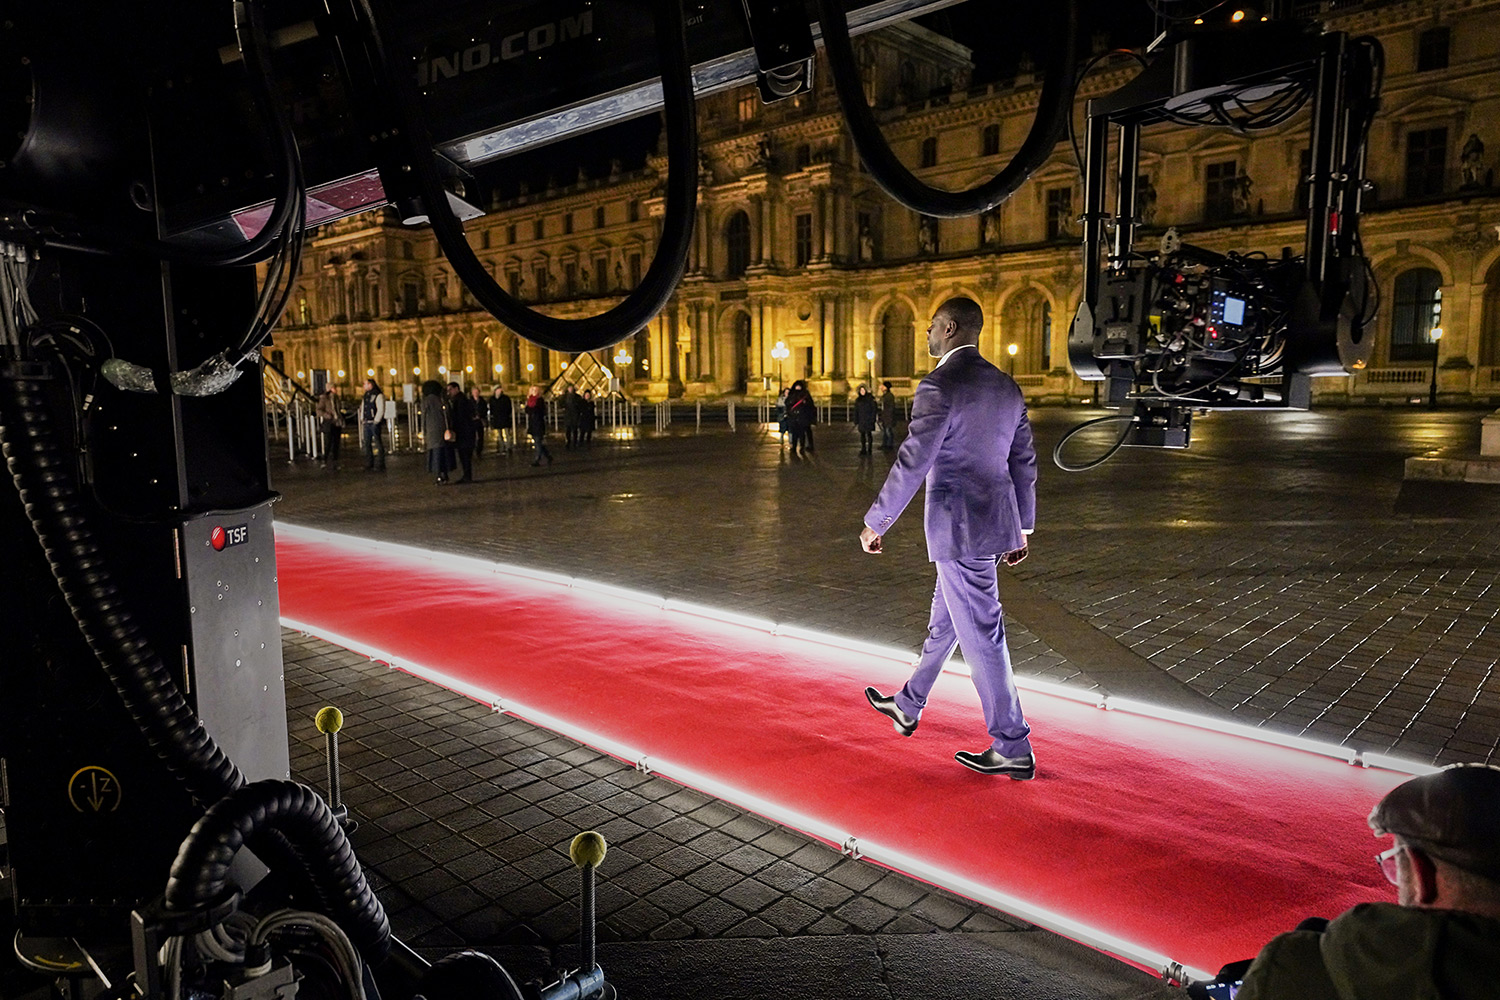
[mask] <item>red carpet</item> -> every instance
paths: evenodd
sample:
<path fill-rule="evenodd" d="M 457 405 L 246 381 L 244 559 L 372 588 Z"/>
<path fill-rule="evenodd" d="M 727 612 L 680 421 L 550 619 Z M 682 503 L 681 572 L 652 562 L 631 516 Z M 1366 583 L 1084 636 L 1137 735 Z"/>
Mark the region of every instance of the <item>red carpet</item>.
<path fill-rule="evenodd" d="M 487 691 L 519 706 L 516 713 L 632 760 L 645 754 L 661 773 L 828 840 L 856 836 L 862 854 L 1160 972 L 1169 961 L 1209 974 L 1225 962 L 1253 955 L 1266 940 L 1310 915 L 1333 916 L 1356 902 L 1395 899 L 1372 859 L 1382 846 L 1364 824 L 1372 804 L 1406 775 L 1023 690 L 1039 764 L 1039 779 L 1025 783 L 973 774 L 951 760 L 954 750 L 987 745 L 977 699 L 967 677 L 944 674 L 915 736 L 902 740 L 866 703 L 861 690 L 869 683 L 889 692 L 905 682 L 903 663 L 632 602 L 610 594 L 492 572 L 474 561 L 434 554 L 430 559 L 283 525 L 277 530 L 281 612 L 289 624 L 380 658 L 441 671 L 485 701 Z"/>

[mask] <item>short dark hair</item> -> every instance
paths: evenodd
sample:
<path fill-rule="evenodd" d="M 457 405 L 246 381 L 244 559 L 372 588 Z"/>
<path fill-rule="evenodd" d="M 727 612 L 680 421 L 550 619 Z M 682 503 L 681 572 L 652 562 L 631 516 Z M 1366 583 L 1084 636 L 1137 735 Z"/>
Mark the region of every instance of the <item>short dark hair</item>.
<path fill-rule="evenodd" d="M 882 385 L 887 389 L 893 388 L 892 382 L 887 380 L 882 382 Z"/>
<path fill-rule="evenodd" d="M 460 389 L 462 388 L 458 382 L 454 381 L 450 381 L 448 384 L 448 388 Z"/>
<path fill-rule="evenodd" d="M 963 296 L 957 296 L 947 300 L 939 307 L 938 312 L 947 316 L 956 324 L 960 333 L 977 339 L 983 324 L 983 312 L 980 306 L 970 298 Z"/>

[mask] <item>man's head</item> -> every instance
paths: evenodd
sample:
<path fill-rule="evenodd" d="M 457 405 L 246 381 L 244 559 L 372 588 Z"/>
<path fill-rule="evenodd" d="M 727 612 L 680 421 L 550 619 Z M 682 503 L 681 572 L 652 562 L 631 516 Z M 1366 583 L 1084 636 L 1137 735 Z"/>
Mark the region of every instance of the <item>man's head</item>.
<path fill-rule="evenodd" d="M 885 391 L 891 391 L 893 388 L 892 382 L 888 381 L 883 381 L 882 385 Z"/>
<path fill-rule="evenodd" d="M 983 314 L 979 305 L 967 297 L 956 297 L 946 300 L 935 312 L 927 330 L 929 356 L 937 358 L 958 347 L 968 345 L 977 345 L 983 322 Z"/>
<path fill-rule="evenodd" d="M 1500 917 L 1500 767 L 1476 764 L 1456 765 L 1403 782 L 1384 797 L 1371 812 L 1368 823 L 1378 836 L 1393 835 L 1399 903 L 1406 906 L 1463 910 Z"/>
<path fill-rule="evenodd" d="M 462 390 L 458 382 L 449 382 L 447 386 L 447 390 L 450 396 L 461 394 Z"/>

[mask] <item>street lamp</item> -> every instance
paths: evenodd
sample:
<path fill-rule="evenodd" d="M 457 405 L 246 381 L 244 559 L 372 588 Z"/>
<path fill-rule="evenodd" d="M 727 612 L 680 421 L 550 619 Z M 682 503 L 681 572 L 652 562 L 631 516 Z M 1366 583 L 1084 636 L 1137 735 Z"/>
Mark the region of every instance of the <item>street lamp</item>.
<path fill-rule="evenodd" d="M 782 387 L 782 364 L 783 360 L 789 357 L 790 352 L 783 341 L 777 341 L 770 353 L 777 363 L 778 386 L 778 394 Z"/>
<path fill-rule="evenodd" d="M 875 355 L 873 348 L 868 348 L 865 353 L 868 365 L 867 381 L 873 386 L 873 362 Z"/>
<path fill-rule="evenodd" d="M 1010 343 L 1006 349 L 1009 356 L 1008 369 L 1008 375 L 1014 376 L 1015 359 L 1018 352 L 1018 345 L 1015 343 Z"/>
<path fill-rule="evenodd" d="M 1435 409 L 1437 404 L 1438 353 L 1438 345 L 1443 335 L 1443 330 L 1441 326 L 1434 326 L 1429 333 L 1434 348 L 1432 370 L 1429 392 L 1429 408 Z"/>
<path fill-rule="evenodd" d="M 617 367 L 617 383 L 619 383 L 621 393 L 623 396 L 623 373 L 626 367 L 632 363 L 633 358 L 628 352 L 625 346 L 622 345 L 613 358 L 613 362 Z"/>

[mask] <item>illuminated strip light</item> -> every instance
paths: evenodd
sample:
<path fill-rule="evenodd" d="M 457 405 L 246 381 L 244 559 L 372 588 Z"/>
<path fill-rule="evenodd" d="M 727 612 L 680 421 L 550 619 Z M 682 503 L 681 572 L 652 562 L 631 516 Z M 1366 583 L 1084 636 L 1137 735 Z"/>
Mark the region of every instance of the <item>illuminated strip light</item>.
<path fill-rule="evenodd" d="M 793 625 L 782 624 L 672 598 L 657 598 L 642 592 L 513 564 L 498 563 L 395 543 L 381 541 L 278 522 L 275 530 L 311 541 L 323 541 L 348 548 L 380 552 L 445 568 L 460 567 L 485 576 L 504 575 L 557 584 L 581 593 L 618 597 L 668 610 L 739 625 L 780 636 L 818 643 L 908 664 L 915 660 L 909 652 Z M 1431 765 L 1259 727 L 1152 704 L 1138 700 L 1070 686 L 1041 679 L 1016 676 L 1016 687 L 1113 710 L 1342 760 L 1351 765 L 1373 767 L 1414 775 L 1432 773 L 1438 769 Z M 943 666 L 943 672 L 970 677 L 968 666 L 950 661 Z"/>
<path fill-rule="evenodd" d="M 1074 687 L 1059 682 L 1038 678 L 1016 675 L 1014 679 L 1016 687 L 1059 698 L 1090 705 L 1096 708 L 1104 708 L 1107 696 L 1099 690 Z M 956 665 L 944 669 L 956 673 L 962 673 L 967 676 L 971 673 L 966 666 L 960 670 Z"/>
<path fill-rule="evenodd" d="M 675 598 L 668 598 L 662 605 L 664 610 L 671 611 L 744 627 L 758 631 L 774 634 L 779 626 L 773 621 L 714 607 L 694 603 Z"/>
<path fill-rule="evenodd" d="M 284 617 L 281 622 L 286 627 L 314 635 L 471 698 L 500 711 L 605 752 L 648 773 L 657 774 L 844 850 L 855 856 L 913 876 L 1128 961 L 1155 970 L 1165 978 L 1180 979 L 1185 976 L 1207 981 L 1212 978 L 1208 973 L 1185 967 L 1145 948 L 895 850 L 871 844 L 836 825 L 782 805 L 705 774 L 646 753 L 628 745 L 424 665 L 395 657 L 342 635 Z"/>
<path fill-rule="evenodd" d="M 914 657 L 910 651 L 849 638 L 794 625 L 780 624 L 775 627 L 774 635 L 796 639 L 861 653 L 879 658 L 895 660 L 906 665 L 912 665 Z"/>
<path fill-rule="evenodd" d="M 570 584 L 571 589 L 587 591 L 596 594 L 615 597 L 627 601 L 644 604 L 657 609 L 663 609 L 666 598 L 619 586 L 577 577 L 573 577 Z"/>
<path fill-rule="evenodd" d="M 1174 962 L 1169 957 L 993 888 L 893 849 L 861 839 L 858 843 L 859 855 L 893 869 L 909 874 L 1094 948 L 1156 971 L 1163 978 L 1180 980 L 1184 978 L 1207 982 L 1214 978 L 1214 974 Z"/>
<path fill-rule="evenodd" d="M 1410 761 L 1389 755 L 1375 753 L 1361 752 L 1361 763 L 1369 767 L 1375 767 L 1417 775 L 1423 775 L 1435 773 L 1442 769 L 1437 766 Z"/>

